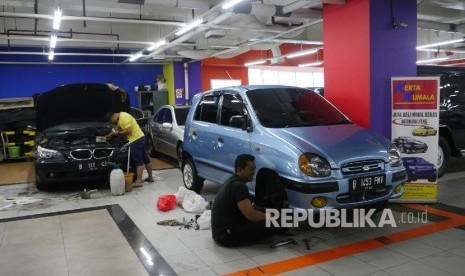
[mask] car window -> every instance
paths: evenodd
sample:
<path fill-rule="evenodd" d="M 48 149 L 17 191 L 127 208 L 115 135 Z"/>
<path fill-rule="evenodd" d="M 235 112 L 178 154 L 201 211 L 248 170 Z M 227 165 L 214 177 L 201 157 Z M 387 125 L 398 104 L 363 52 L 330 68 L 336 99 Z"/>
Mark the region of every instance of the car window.
<path fill-rule="evenodd" d="M 351 123 L 346 117 L 321 96 L 314 92 L 306 89 L 292 88 L 267 88 L 248 91 L 247 95 L 256 114 L 260 122 L 263 126 L 271 128 L 294 127 L 322 125 L 330 125 Z"/>
<path fill-rule="evenodd" d="M 164 123 L 163 122 L 166 111 L 166 109 L 164 108 L 160 110 L 154 118 L 154 121 L 160 124 Z"/>
<path fill-rule="evenodd" d="M 220 96 L 218 95 L 207 95 L 209 96 L 204 96 L 197 108 L 194 116 L 194 120 L 197 120 L 212 123 L 216 123 L 217 121 L 218 105 Z"/>
<path fill-rule="evenodd" d="M 181 126 L 184 125 L 189 111 L 189 108 L 179 108 L 175 109 L 175 114 L 177 125 Z"/>
<path fill-rule="evenodd" d="M 172 114 L 171 110 L 168 108 L 167 107 L 163 118 L 163 122 L 170 123 L 172 124 L 173 121 Z"/>
<path fill-rule="evenodd" d="M 220 121 L 221 125 L 228 126 L 230 126 L 230 120 L 232 116 L 241 115 L 246 115 L 247 113 L 246 108 L 241 98 L 238 96 L 230 94 L 224 94 L 223 96 L 221 108 Z"/>

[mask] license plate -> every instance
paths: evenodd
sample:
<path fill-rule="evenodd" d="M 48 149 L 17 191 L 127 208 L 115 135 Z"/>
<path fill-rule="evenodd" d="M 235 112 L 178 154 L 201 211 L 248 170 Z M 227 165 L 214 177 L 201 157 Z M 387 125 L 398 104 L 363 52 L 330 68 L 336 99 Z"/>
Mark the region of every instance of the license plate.
<path fill-rule="evenodd" d="M 107 167 L 107 161 L 105 160 L 103 161 L 84 162 L 78 164 L 78 170 L 81 172 L 95 171 L 100 170 Z"/>
<path fill-rule="evenodd" d="M 370 176 L 351 179 L 349 181 L 349 192 L 352 193 L 358 193 L 370 191 L 373 191 L 384 188 L 386 184 L 386 177 L 383 173 L 383 175 Z"/>

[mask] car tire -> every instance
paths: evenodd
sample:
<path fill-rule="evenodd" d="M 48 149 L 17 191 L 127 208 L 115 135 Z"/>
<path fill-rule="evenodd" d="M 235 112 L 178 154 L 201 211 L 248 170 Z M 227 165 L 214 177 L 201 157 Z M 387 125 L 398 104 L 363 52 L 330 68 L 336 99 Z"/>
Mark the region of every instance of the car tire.
<path fill-rule="evenodd" d="M 284 187 L 279 178 L 277 173 L 269 171 L 257 176 L 255 192 L 255 204 L 262 207 L 269 208 L 279 209 L 284 206 L 285 198 L 285 194 Z"/>
<path fill-rule="evenodd" d="M 155 157 L 157 156 L 157 152 L 156 151 L 153 143 L 153 139 L 149 136 L 147 140 L 148 140 L 148 148 L 149 156 L 151 157 Z"/>
<path fill-rule="evenodd" d="M 435 182 L 437 178 L 436 177 L 435 175 L 429 177 L 426 179 L 430 182 Z"/>
<path fill-rule="evenodd" d="M 177 151 L 176 149 L 177 155 L 178 165 L 181 170 L 182 168 L 182 160 L 183 148 L 183 144 L 181 141 L 179 144 L 178 142 Z"/>
<path fill-rule="evenodd" d="M 42 181 L 39 176 L 36 175 L 35 180 L 35 184 L 37 189 L 40 190 L 44 190 L 50 188 L 50 185 L 47 183 Z"/>
<path fill-rule="evenodd" d="M 187 189 L 194 191 L 197 193 L 199 193 L 203 187 L 203 184 L 204 180 L 197 175 L 196 167 L 195 166 L 193 160 L 190 158 L 184 162 L 182 169 L 182 173 L 184 185 Z"/>
<path fill-rule="evenodd" d="M 441 177 L 445 172 L 447 168 L 447 166 L 449 162 L 450 156 L 450 147 L 447 140 L 442 136 L 439 136 L 438 158 L 437 164 L 438 176 L 439 177 Z"/>

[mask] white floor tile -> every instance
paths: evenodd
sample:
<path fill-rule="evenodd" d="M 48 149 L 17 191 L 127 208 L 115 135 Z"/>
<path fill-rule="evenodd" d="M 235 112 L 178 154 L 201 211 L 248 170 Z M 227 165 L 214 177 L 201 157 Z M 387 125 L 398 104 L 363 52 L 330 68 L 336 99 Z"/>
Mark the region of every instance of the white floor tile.
<path fill-rule="evenodd" d="M 229 262 L 242 259 L 248 259 L 248 257 L 237 249 L 230 248 L 216 247 L 206 249 L 198 250 L 194 251 L 197 256 L 204 261 L 207 265 L 211 267 L 217 265 Z"/>
<path fill-rule="evenodd" d="M 411 241 L 410 239 L 410 241 L 406 241 L 389 245 L 386 247 L 391 250 L 396 252 L 402 255 L 404 255 L 412 259 L 418 259 L 437 253 L 442 251 L 441 249 L 419 242 Z"/>
<path fill-rule="evenodd" d="M 456 254 L 451 252 L 443 252 L 434 254 L 424 258 L 420 259 L 419 261 L 443 271 L 445 271 L 454 275 L 461 275 L 465 274 L 464 271 L 465 257 Z"/>
<path fill-rule="evenodd" d="M 379 269 L 383 269 L 399 265 L 413 260 L 404 255 L 400 255 L 400 254 L 396 252 L 384 247 L 385 248 L 376 249 L 353 255 L 353 257 L 363 262 L 373 266 Z"/>
<path fill-rule="evenodd" d="M 379 269 L 371 265 L 365 263 L 353 257 L 347 257 L 338 259 L 326 262 L 318 265 L 320 268 L 336 276 L 340 275 L 343 276 L 351 276 L 351 275 L 355 276 L 366 275 L 378 271 Z"/>
<path fill-rule="evenodd" d="M 398 266 L 389 268 L 384 270 L 390 274 L 397 276 L 415 275 L 428 276 L 435 276 L 442 275 L 444 276 L 449 275 L 453 275 L 444 271 L 430 266 L 418 261 L 412 261 Z"/>

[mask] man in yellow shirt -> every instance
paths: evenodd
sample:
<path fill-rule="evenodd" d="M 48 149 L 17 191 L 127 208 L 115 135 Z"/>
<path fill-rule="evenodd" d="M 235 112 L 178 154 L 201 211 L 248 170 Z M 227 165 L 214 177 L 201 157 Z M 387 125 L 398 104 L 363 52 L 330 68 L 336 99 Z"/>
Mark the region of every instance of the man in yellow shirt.
<path fill-rule="evenodd" d="M 128 140 L 130 144 L 130 156 L 132 160 L 136 165 L 137 169 L 137 178 L 133 184 L 133 187 L 142 187 L 142 176 L 144 165 L 148 173 L 148 178 L 143 181 L 154 182 L 152 174 L 152 166 L 150 160 L 147 153 L 145 137 L 143 133 L 135 119 L 129 113 L 123 112 L 114 113 L 109 111 L 105 116 L 106 119 L 112 123 L 117 125 L 116 129 L 112 132 L 107 135 L 108 139 L 109 138 L 116 135 L 126 135 Z"/>

